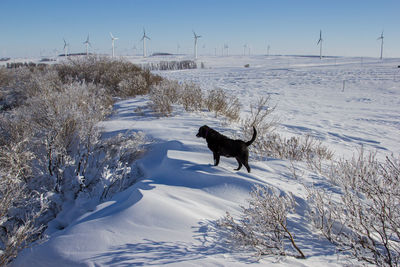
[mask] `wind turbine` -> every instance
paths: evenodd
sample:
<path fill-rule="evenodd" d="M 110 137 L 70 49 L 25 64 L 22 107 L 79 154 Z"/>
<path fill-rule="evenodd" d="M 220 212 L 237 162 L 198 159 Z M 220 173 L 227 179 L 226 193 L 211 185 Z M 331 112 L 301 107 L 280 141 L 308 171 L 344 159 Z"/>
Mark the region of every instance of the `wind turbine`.
<path fill-rule="evenodd" d="M 88 51 L 89 45 L 91 48 L 91 43 L 89 41 L 89 33 L 85 42 L 82 43 L 85 44 L 86 48 L 86 56 L 88 56 L 88 53 L 89 49 Z"/>
<path fill-rule="evenodd" d="M 317 46 L 319 43 L 320 47 L 320 60 L 322 60 L 322 41 L 323 43 L 322 34 L 322 30 L 320 30 L 320 35 L 319 39 L 317 43 Z"/>
<path fill-rule="evenodd" d="M 196 60 L 197 58 L 197 40 L 202 37 L 200 35 L 196 35 L 196 34 L 193 30 L 194 38 L 194 56 Z"/>
<path fill-rule="evenodd" d="M 133 47 L 133 51 L 135 57 L 137 49 L 136 45 L 135 44 Z"/>
<path fill-rule="evenodd" d="M 383 32 L 382 30 L 381 36 L 377 38 L 377 40 L 381 40 L 381 51 L 380 58 L 382 61 L 383 57 L 383 41 L 384 37 Z"/>
<path fill-rule="evenodd" d="M 146 39 L 150 40 L 150 38 L 146 35 L 145 30 L 143 27 L 143 36 L 141 40 L 143 41 L 143 57 L 146 57 Z"/>
<path fill-rule="evenodd" d="M 112 58 L 114 58 L 115 53 L 114 44 L 115 40 L 118 40 L 118 38 L 113 36 L 111 32 L 110 31 L 110 35 L 112 40 Z"/>
<path fill-rule="evenodd" d="M 226 56 L 229 56 L 229 46 L 226 44 L 224 44 L 224 50 L 226 50 Z"/>
<path fill-rule="evenodd" d="M 67 40 L 63 39 L 64 43 L 64 48 L 63 46 L 64 51 L 64 55 L 66 58 L 68 54 L 68 50 L 69 44 L 65 41 Z"/>

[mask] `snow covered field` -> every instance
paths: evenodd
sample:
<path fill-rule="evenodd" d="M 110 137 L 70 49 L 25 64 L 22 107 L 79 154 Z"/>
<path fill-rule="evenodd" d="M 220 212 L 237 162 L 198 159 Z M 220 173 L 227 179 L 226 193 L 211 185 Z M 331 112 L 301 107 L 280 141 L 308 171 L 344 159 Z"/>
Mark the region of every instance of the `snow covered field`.
<path fill-rule="evenodd" d="M 199 127 L 205 124 L 229 136 L 233 136 L 239 125 L 226 124 L 209 113 L 187 113 L 177 106 L 172 117 L 158 119 L 147 107 L 147 96 L 121 101 L 115 104 L 115 112 L 108 120 L 101 123 L 105 133 L 112 134 L 127 130 L 142 131 L 153 140 L 148 152 L 138 163 L 143 173 L 142 179 L 130 188 L 118 194 L 111 200 L 96 206 L 90 205 L 88 200 L 79 200 L 68 210 L 62 211 L 48 229 L 49 238 L 42 243 L 25 250 L 12 265 L 17 266 L 143 266 L 155 265 L 186 266 L 244 266 L 249 264 L 263 266 L 267 265 L 288 266 L 339 266 L 352 263 L 345 256 L 337 254 L 335 248 L 315 232 L 304 213 L 306 192 L 302 184 L 324 183 L 324 178 L 313 175 L 300 163 L 297 167 L 302 176 L 298 179 L 293 178 L 289 161 L 268 158 L 265 162 L 250 158 L 251 174 L 242 169 L 238 172 L 233 171 L 237 164 L 235 159 L 222 158 L 219 167 L 212 166 L 212 153 L 208 150 L 205 140 L 195 136 Z M 379 158 L 391 153 L 400 154 L 400 76 L 400 59 L 342 58 L 328 58 L 321 61 L 317 58 L 287 56 L 213 57 L 199 58 L 198 64 L 204 62 L 205 69 L 156 72 L 167 78 L 198 83 L 206 90 L 219 87 L 238 97 L 242 105 L 242 117 L 249 113 L 250 107 L 259 97 L 271 95 L 273 103 L 278 105 L 274 114 L 279 120 L 278 132 L 286 136 L 307 134 L 319 139 L 333 150 L 336 158 L 350 158 L 362 146 L 368 150 L 378 151 Z M 258 262 L 247 252 L 232 252 L 226 248 L 213 227 L 214 223 L 228 211 L 236 215 L 249 197 L 249 193 L 255 184 L 269 185 L 294 194 L 297 202 L 296 216 L 289 218 L 297 241 L 307 258 L 303 260 L 290 257 L 265 256 Z M 126 58 L 135 63 L 141 63 L 137 57 Z M 58 231 L 54 225 L 65 225 L 64 229 Z M 156 62 L 167 58 L 148 58 Z"/>

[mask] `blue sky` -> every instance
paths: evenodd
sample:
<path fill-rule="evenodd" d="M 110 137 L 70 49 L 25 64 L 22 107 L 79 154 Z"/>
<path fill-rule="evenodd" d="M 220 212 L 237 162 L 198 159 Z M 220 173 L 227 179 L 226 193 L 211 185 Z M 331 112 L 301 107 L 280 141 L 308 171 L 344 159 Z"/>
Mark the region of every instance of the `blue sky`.
<path fill-rule="evenodd" d="M 365 56 L 378 57 L 380 52 L 380 43 L 377 39 L 384 29 L 384 57 L 400 57 L 400 0 L 394 0 L 256 0 L 241 1 L 231 0 L 113 0 L 70 0 L 66 1 L 22 0 L 0 0 L 0 56 L 22 57 L 47 56 L 63 52 L 63 37 L 69 43 L 71 52 L 85 52 L 83 43 L 89 33 L 93 53 L 111 53 L 111 44 L 110 31 L 120 39 L 116 41 L 116 55 L 142 53 L 142 45 L 140 41 L 144 28 L 151 39 L 148 43 L 148 51 L 176 53 L 179 44 L 179 53 L 193 53 L 193 30 L 202 37 L 199 41 L 199 54 L 220 54 L 225 44 L 229 46 L 229 54 L 242 54 L 245 43 L 250 49 L 251 54 L 265 54 L 269 45 L 271 54 L 288 54 L 315 55 L 319 54 L 318 40 L 320 29 L 323 34 L 323 50 L 325 55 L 346 56 Z"/>

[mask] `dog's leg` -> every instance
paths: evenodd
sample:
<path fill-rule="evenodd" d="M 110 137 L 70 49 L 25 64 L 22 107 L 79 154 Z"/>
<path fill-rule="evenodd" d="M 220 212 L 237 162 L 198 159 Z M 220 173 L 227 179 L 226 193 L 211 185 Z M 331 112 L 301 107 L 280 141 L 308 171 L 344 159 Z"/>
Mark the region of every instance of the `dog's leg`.
<path fill-rule="evenodd" d="M 250 167 L 248 163 L 248 154 L 247 156 L 242 158 L 241 161 L 244 166 L 245 166 L 249 174 L 250 172 Z"/>
<path fill-rule="evenodd" d="M 236 171 L 240 170 L 242 166 L 242 164 L 239 159 L 240 158 L 236 158 L 237 161 L 239 165 L 237 169 L 233 169 Z"/>
<path fill-rule="evenodd" d="M 219 163 L 220 159 L 220 155 L 219 154 L 214 152 L 213 154 L 214 158 L 214 166 L 217 166 Z"/>
<path fill-rule="evenodd" d="M 247 164 L 249 163 L 244 163 L 244 165 L 246 168 L 248 172 L 249 173 L 250 173 L 250 169 L 251 170 L 249 165 Z"/>

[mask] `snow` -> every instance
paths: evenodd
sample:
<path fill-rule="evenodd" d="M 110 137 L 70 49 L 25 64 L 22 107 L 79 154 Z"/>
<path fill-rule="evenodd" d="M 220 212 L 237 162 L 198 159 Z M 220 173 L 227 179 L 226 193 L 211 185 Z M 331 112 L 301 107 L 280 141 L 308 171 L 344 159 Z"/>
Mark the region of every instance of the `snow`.
<path fill-rule="evenodd" d="M 12 266 L 134 266 L 138 265 L 199 266 L 263 266 L 267 265 L 288 266 L 340 266 L 348 262 L 345 257 L 337 254 L 335 248 L 316 234 L 304 214 L 306 208 L 304 184 L 325 184 L 324 178 L 313 175 L 300 162 L 296 167 L 298 172 L 305 175 L 295 180 L 290 170 L 290 162 L 271 158 L 262 162 L 250 157 L 251 174 L 247 173 L 244 168 L 236 173 L 233 169 L 237 167 L 236 160 L 222 157 L 219 167 L 213 167 L 212 153 L 208 150 L 205 140 L 195 136 L 199 127 L 205 124 L 229 136 L 233 136 L 240 128 L 235 124 L 228 124 L 208 113 L 187 113 L 177 106 L 172 117 L 158 118 L 147 106 L 147 96 L 120 101 L 115 104 L 115 112 L 108 120 L 101 123 L 105 135 L 113 135 L 123 131 L 142 131 L 153 140 L 146 155 L 137 162 L 144 174 L 142 179 L 126 190 L 117 194 L 109 201 L 96 205 L 89 200 L 78 202 L 61 212 L 48 229 L 49 238 L 22 252 Z M 370 58 L 329 58 L 321 61 L 317 58 L 288 56 L 247 56 L 213 57 L 200 57 L 199 62 L 204 62 L 205 69 L 156 72 L 166 78 L 199 83 L 204 90 L 220 87 L 237 96 L 242 104 L 242 117 L 249 113 L 250 105 L 261 96 L 271 95 L 277 107 L 274 115 L 279 119 L 280 125 L 277 130 L 285 136 L 309 134 L 321 140 L 334 151 L 337 158 L 348 158 L 363 145 L 365 149 L 376 150 L 382 156 L 392 153 L 400 154 L 400 71 L 397 67 L 400 61 L 396 59 L 377 60 Z M 249 252 L 231 252 L 221 241 L 212 225 L 228 211 L 235 216 L 249 197 L 249 193 L 256 184 L 273 186 L 285 192 L 293 193 L 297 201 L 296 216 L 290 219 L 296 239 L 308 259 L 302 260 L 290 257 L 267 256 L 258 261 Z M 168 59 L 159 57 L 139 61 L 159 61 Z M 132 57 L 127 59 L 138 63 L 140 58 Z"/>

